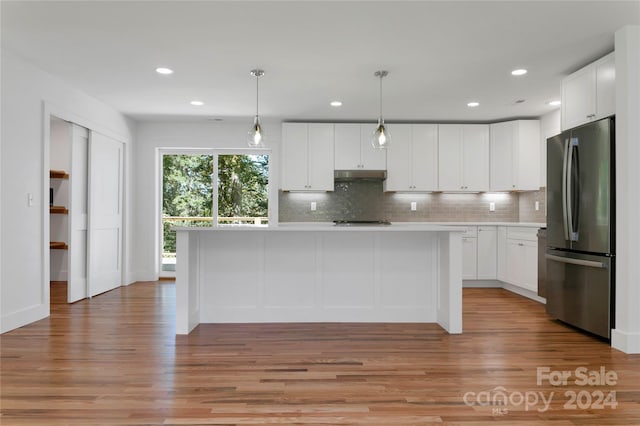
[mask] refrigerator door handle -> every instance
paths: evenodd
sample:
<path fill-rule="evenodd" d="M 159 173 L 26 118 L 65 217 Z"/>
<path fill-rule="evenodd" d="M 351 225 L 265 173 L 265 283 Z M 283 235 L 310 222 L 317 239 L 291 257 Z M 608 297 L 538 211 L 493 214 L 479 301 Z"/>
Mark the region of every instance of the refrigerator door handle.
<path fill-rule="evenodd" d="M 578 220 L 578 213 L 579 203 L 577 200 L 579 196 L 579 188 L 574 188 L 574 185 L 579 187 L 579 163 L 577 156 L 574 162 L 574 156 L 578 155 L 578 150 L 579 142 L 578 138 L 571 138 L 569 142 L 567 154 L 567 194 L 566 199 L 567 211 L 568 233 L 570 241 L 578 241 L 578 233 L 576 229 Z"/>
<path fill-rule="evenodd" d="M 563 227 L 565 241 L 570 240 L 569 236 L 568 203 L 568 199 L 567 195 L 568 189 L 568 167 L 569 145 L 570 142 L 569 139 L 565 139 L 564 146 L 563 162 L 562 181 L 562 205 Z"/>
<path fill-rule="evenodd" d="M 552 260 L 564 263 L 572 264 L 582 266 L 592 267 L 602 269 L 606 269 L 606 265 L 602 262 L 583 260 L 577 259 L 558 256 L 554 255 L 546 254 L 546 259 Z"/>

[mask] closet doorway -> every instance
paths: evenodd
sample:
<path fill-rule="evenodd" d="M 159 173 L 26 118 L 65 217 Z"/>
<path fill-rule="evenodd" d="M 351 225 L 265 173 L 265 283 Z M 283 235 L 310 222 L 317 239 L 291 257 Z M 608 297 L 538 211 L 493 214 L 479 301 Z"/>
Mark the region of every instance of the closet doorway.
<path fill-rule="evenodd" d="M 49 160 L 46 172 L 49 178 L 49 204 L 47 213 L 49 234 L 49 261 L 48 265 L 49 285 L 57 287 L 49 294 L 60 294 L 66 285 L 66 301 L 70 303 L 108 291 L 122 284 L 123 153 L 123 143 L 76 124 L 51 115 L 49 119 Z"/>

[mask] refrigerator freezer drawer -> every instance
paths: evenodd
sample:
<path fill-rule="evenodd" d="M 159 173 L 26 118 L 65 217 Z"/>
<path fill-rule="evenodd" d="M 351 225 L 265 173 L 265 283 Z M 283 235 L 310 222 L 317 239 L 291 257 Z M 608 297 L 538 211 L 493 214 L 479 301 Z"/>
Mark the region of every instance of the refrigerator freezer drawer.
<path fill-rule="evenodd" d="M 551 316 L 569 324 L 603 337 L 610 338 L 610 331 L 612 327 L 612 298 L 613 258 L 605 256 L 586 255 L 567 252 L 561 252 L 549 250 L 546 255 L 547 277 L 546 293 L 547 299 L 546 309 Z"/>

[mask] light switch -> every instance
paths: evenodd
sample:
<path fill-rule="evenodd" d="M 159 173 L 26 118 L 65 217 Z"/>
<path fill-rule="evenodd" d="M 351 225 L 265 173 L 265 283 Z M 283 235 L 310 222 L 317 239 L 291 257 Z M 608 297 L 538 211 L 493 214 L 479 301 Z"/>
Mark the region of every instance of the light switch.
<path fill-rule="evenodd" d="M 34 203 L 34 198 L 32 193 L 27 193 L 27 206 L 29 207 L 33 207 Z"/>
<path fill-rule="evenodd" d="M 539 201 L 535 201 L 535 211 L 539 211 L 540 207 L 539 205 Z"/>
<path fill-rule="evenodd" d="M 417 202 L 413 201 L 415 202 L 411 202 L 411 211 L 416 211 L 417 209 Z"/>
<path fill-rule="evenodd" d="M 494 210 L 495 212 L 495 202 L 490 202 L 489 205 L 489 211 L 493 212 Z"/>
<path fill-rule="evenodd" d="M 316 211 L 317 207 L 317 205 L 315 201 L 314 201 L 310 203 L 310 210 L 312 211 Z"/>

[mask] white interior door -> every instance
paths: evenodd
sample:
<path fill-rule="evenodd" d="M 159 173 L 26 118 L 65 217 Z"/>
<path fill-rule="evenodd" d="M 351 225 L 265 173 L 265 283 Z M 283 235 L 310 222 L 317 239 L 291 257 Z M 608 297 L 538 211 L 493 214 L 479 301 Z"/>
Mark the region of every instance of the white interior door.
<path fill-rule="evenodd" d="M 70 185 L 69 210 L 69 267 L 67 297 L 69 304 L 87 297 L 87 233 L 88 201 L 87 197 L 88 165 L 89 131 L 85 128 L 74 124 L 72 128 L 71 147 L 71 163 L 69 185 Z"/>
<path fill-rule="evenodd" d="M 90 135 L 89 150 L 89 230 L 88 295 L 93 296 L 120 286 L 122 282 L 122 227 L 123 181 L 123 144 L 99 133 L 92 131 Z"/>

